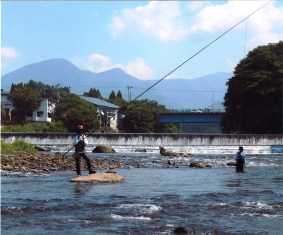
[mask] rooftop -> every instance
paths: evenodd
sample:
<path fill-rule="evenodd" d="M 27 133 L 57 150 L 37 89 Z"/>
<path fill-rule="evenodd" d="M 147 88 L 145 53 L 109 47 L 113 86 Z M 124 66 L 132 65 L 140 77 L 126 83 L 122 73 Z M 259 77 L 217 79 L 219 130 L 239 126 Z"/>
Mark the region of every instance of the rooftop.
<path fill-rule="evenodd" d="M 111 103 L 97 98 L 84 96 L 80 95 L 80 99 L 81 98 L 85 100 L 94 104 L 94 105 L 99 106 L 111 108 L 119 109 L 120 107 Z"/>

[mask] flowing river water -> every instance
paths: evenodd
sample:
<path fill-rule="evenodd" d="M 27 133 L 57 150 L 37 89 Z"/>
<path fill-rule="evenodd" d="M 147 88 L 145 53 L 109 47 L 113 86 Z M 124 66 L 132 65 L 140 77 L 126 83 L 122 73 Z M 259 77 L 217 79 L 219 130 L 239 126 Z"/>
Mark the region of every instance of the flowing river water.
<path fill-rule="evenodd" d="M 100 184 L 78 183 L 69 182 L 75 175 L 75 171 L 56 172 L 49 174 L 29 174 L 2 172 L 1 183 L 1 228 L 2 234 L 121 234 L 173 234 L 175 227 L 183 227 L 191 234 L 210 234 L 214 231 L 218 234 L 282 234 L 283 202 L 283 160 L 282 155 L 254 155 L 248 157 L 245 173 L 235 173 L 235 168 L 226 166 L 227 158 L 233 159 L 233 155 L 213 155 L 209 154 L 195 155 L 189 158 L 175 157 L 162 157 L 157 153 L 128 153 L 107 155 L 88 153 L 91 158 L 116 158 L 129 163 L 134 167 L 130 169 L 118 169 L 117 174 L 121 175 L 126 179 L 121 183 L 110 183 Z M 193 160 L 202 161 L 211 164 L 211 168 L 199 169 L 189 168 L 188 163 Z M 168 159 L 174 161 L 175 165 L 167 166 Z"/>
<path fill-rule="evenodd" d="M 226 149 L 222 147 L 223 151 L 217 154 L 208 147 L 200 146 L 202 153 L 193 153 L 191 157 L 165 157 L 158 154 L 158 143 L 144 152 L 135 152 L 135 148 L 139 150 L 146 149 L 146 145 L 133 148 L 130 152 L 125 148 L 121 148 L 114 154 L 100 154 L 92 153 L 89 149 L 88 154 L 91 159 L 97 158 L 118 160 L 133 167 L 126 169 L 117 169 L 117 173 L 126 179 L 121 183 L 108 183 L 98 184 L 69 182 L 76 175 L 74 171 L 55 172 L 47 174 L 37 174 L 1 171 L 1 234 L 30 234 L 79 234 L 83 235 L 92 234 L 173 234 L 174 229 L 182 227 L 190 234 L 282 234 L 283 228 L 282 222 L 283 216 L 283 154 L 279 145 L 275 152 L 263 152 L 253 150 L 258 146 L 251 147 L 244 173 L 236 173 L 234 167 L 226 166 L 227 162 L 233 160 L 236 146 Z M 191 161 L 199 161 L 209 164 L 211 168 L 196 169 L 188 167 Z M 54 151 L 66 151 L 59 145 L 52 147 Z M 171 150 L 178 150 L 182 147 L 171 147 Z M 174 163 L 169 165 L 168 160 Z"/>

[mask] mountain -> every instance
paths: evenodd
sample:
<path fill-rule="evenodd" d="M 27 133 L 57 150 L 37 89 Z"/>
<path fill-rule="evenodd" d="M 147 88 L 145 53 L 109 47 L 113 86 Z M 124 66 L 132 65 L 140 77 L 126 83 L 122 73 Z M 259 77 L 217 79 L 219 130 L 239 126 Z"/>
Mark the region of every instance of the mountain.
<path fill-rule="evenodd" d="M 50 85 L 56 85 L 60 84 L 63 87 L 70 87 L 72 93 L 81 94 L 88 92 L 90 88 L 94 88 L 99 89 L 102 96 L 108 98 L 112 90 L 116 92 L 121 91 L 124 99 L 134 99 L 145 91 L 139 99 L 147 99 L 154 100 L 170 109 L 179 109 L 204 108 L 218 102 L 223 102 L 224 95 L 227 89 L 226 84 L 227 80 L 231 77 L 232 73 L 216 73 L 190 80 L 184 79 L 179 79 L 163 80 L 147 92 L 145 92 L 149 87 L 159 80 L 141 80 L 124 72 L 122 69 L 116 68 L 104 72 L 96 73 L 80 69 L 65 59 L 52 59 L 28 65 L 7 74 L 1 77 L 1 88 L 5 90 L 9 91 L 12 84 L 25 83 L 29 82 L 31 79 L 35 81 Z"/>

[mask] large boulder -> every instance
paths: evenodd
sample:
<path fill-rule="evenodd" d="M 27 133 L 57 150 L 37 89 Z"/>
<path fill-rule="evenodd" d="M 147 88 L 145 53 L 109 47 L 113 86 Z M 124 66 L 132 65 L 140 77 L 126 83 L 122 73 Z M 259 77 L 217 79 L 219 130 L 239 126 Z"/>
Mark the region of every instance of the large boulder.
<path fill-rule="evenodd" d="M 115 151 L 112 147 L 104 145 L 99 145 L 95 147 L 92 152 L 95 153 L 115 153 Z"/>
<path fill-rule="evenodd" d="M 74 178 L 69 181 L 73 182 L 77 182 L 94 183 L 108 183 L 121 182 L 125 179 L 123 177 L 114 173 L 98 173 L 94 174 L 90 174 L 85 176 L 79 176 Z"/>
<path fill-rule="evenodd" d="M 229 161 L 231 162 L 227 162 L 227 166 L 236 166 L 236 161 Z"/>
<path fill-rule="evenodd" d="M 167 151 L 163 146 L 159 146 L 160 154 L 164 156 L 173 156 L 188 157 L 192 155 L 189 153 L 177 152 Z"/>

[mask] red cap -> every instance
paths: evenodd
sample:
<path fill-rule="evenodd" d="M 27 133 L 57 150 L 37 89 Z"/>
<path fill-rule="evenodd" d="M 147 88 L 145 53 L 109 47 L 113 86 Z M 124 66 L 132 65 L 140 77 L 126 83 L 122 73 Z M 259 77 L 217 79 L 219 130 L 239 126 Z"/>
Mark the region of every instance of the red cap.
<path fill-rule="evenodd" d="M 79 124 L 77 127 L 77 129 L 82 130 L 84 129 L 83 125 Z"/>

